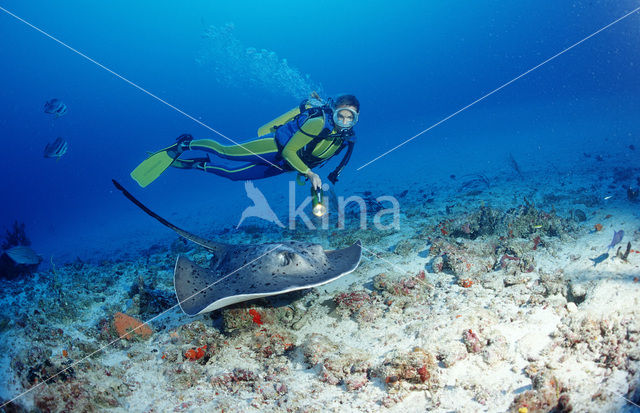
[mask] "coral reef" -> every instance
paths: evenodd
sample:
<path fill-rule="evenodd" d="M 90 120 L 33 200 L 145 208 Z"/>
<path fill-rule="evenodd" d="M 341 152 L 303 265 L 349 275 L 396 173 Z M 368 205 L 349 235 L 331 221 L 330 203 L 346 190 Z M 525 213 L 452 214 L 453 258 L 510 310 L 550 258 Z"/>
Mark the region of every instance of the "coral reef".
<path fill-rule="evenodd" d="M 128 311 L 131 314 L 141 315 L 144 318 L 148 318 L 160 313 L 166 309 L 171 307 L 175 302 L 175 294 L 167 289 L 157 289 L 152 285 L 152 281 L 146 281 L 142 275 L 139 275 L 136 283 L 132 285 L 131 289 L 129 293 L 132 298 L 132 304 Z"/>
<path fill-rule="evenodd" d="M 436 273 L 447 271 L 455 275 L 460 279 L 474 279 L 487 272 L 495 266 L 496 258 L 496 248 L 491 245 L 484 242 L 468 241 L 461 243 L 449 241 L 447 238 L 437 237 L 432 240 L 429 255 L 434 257 L 431 264 L 432 270 Z"/>
<path fill-rule="evenodd" d="M 570 403 L 569 396 L 566 392 L 567 390 L 558 380 L 553 374 L 546 369 L 534 365 L 530 365 L 524 370 L 531 378 L 533 385 L 533 390 L 526 391 L 516 396 L 510 408 L 511 411 L 525 411 L 528 413 L 544 413 L 548 412 L 559 413 L 568 413 L 573 411 L 573 407 Z"/>
<path fill-rule="evenodd" d="M 488 198 L 501 181 L 480 175 L 461 178 L 462 186 L 448 189 L 465 198 L 434 202 L 448 196 L 435 188 L 395 191 L 403 200 L 420 203 L 405 213 L 411 220 L 400 232 L 365 229 L 338 231 L 285 230 L 286 236 L 312 238 L 337 247 L 361 239 L 381 260 L 366 254 L 358 270 L 341 281 L 303 293 L 295 293 L 239 304 L 193 319 L 170 309 L 174 304 L 172 273 L 176 253 L 185 253 L 196 262 L 207 265 L 212 254 L 177 239 L 146 248 L 143 255 L 121 261 L 112 258 L 96 263 L 79 260 L 34 275 L 33 283 L 8 283 L 7 292 L 13 303 L 0 310 L 1 347 L 10 360 L 5 364 L 11 393 L 37 387 L 24 400 L 29 411 L 376 411 L 390 407 L 397 410 L 568 412 L 572 410 L 617 411 L 625 403 L 616 393 L 638 402 L 638 387 L 640 324 L 634 317 L 638 258 L 630 244 L 640 241 L 640 232 L 625 228 L 627 236 L 616 255 L 594 269 L 588 259 L 609 242 L 603 232 L 590 231 L 598 220 L 605 231 L 621 222 L 615 211 L 592 211 L 574 201 L 593 202 L 587 198 L 514 190 L 512 205 L 526 193 L 524 204 L 502 210 L 488 206 L 469 207 L 477 192 Z M 248 242 L 279 238 L 283 234 L 253 225 L 240 231 L 227 231 L 223 236 Z M 592 303 L 602 284 L 616 281 L 609 303 L 628 306 L 627 313 Z M 114 340 L 139 325 L 146 338 Z M 554 201 L 564 219 L 548 204 L 543 211 L 527 199 Z M 363 194 L 374 209 L 373 194 Z M 350 226 L 360 218 L 348 213 Z M 153 318 L 152 329 L 141 322 Z M 112 342 L 108 352 L 96 351 Z M 568 248 L 568 240 L 578 247 Z"/>
<path fill-rule="evenodd" d="M 12 228 L 5 230 L 4 238 L 0 247 L 2 250 L 6 250 L 12 247 L 17 246 L 28 246 L 32 244 L 26 234 L 25 228 L 25 224 L 14 221 Z"/>
<path fill-rule="evenodd" d="M 434 388 L 438 383 L 437 363 L 435 357 L 431 354 L 420 348 L 414 348 L 410 353 L 395 352 L 387 357 L 380 366 L 376 369 L 375 374 L 383 379 L 388 388 L 398 392 L 401 388 L 416 389 L 421 389 Z"/>
<path fill-rule="evenodd" d="M 394 351 L 386 357 L 382 364 L 375 369 L 373 375 L 382 379 L 389 394 L 381 402 L 385 407 L 389 407 L 401 401 L 408 395 L 410 391 L 426 391 L 425 393 L 428 397 L 433 398 L 440 384 L 436 358 L 428 352 L 420 348 L 416 347 L 410 352 Z"/>
<path fill-rule="evenodd" d="M 425 271 L 423 270 L 412 276 L 398 277 L 400 276 L 390 276 L 385 273 L 381 273 L 374 277 L 373 282 L 374 288 L 380 293 L 382 302 L 388 307 L 393 308 L 405 309 L 417 303 L 424 303 L 428 302 L 434 289 L 433 285 L 427 281 Z M 365 310 L 370 312 L 372 310 Z"/>
<path fill-rule="evenodd" d="M 630 360 L 640 360 L 640 348 L 636 345 L 640 338 L 640 321 L 628 318 L 600 319 L 578 314 L 568 318 L 558 327 L 557 344 L 571 349 L 582 357 L 594 360 L 599 366 L 610 370 L 615 369 L 629 370 Z"/>
<path fill-rule="evenodd" d="M 367 354 L 359 350 L 343 345 L 338 346 L 327 337 L 318 333 L 313 333 L 302 346 L 302 350 L 307 364 L 316 370 L 322 382 L 334 385 L 344 385 L 348 391 L 353 391 L 358 390 L 365 386 L 370 380 L 370 375 L 371 363 Z"/>
<path fill-rule="evenodd" d="M 422 249 L 424 249 L 424 241 L 420 239 L 414 238 L 407 238 L 409 239 L 404 239 L 397 243 L 394 249 L 395 253 L 401 256 L 406 257 L 416 253 Z"/>
<path fill-rule="evenodd" d="M 374 293 L 370 293 L 365 290 L 354 291 L 338 293 L 333 299 L 336 305 L 336 313 L 343 318 L 353 317 L 357 322 L 371 322 L 378 318 L 382 313 L 382 308 L 378 305 L 382 300 Z"/>
<path fill-rule="evenodd" d="M 300 329 L 306 321 L 306 314 L 308 309 L 298 305 L 284 305 L 277 307 L 273 307 L 266 304 L 262 305 L 255 304 L 251 306 L 243 305 L 222 309 L 222 315 L 224 327 L 224 331 L 229 332 L 236 330 L 251 330 L 259 328 L 262 326 L 277 325 L 291 328 L 295 330 Z"/>

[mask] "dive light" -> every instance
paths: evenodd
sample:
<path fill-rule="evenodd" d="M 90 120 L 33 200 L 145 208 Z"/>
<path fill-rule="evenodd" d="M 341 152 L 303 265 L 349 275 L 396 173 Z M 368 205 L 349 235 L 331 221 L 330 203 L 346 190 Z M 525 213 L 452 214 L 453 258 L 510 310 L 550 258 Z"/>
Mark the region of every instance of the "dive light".
<path fill-rule="evenodd" d="M 312 208 L 312 213 L 317 217 L 321 217 L 325 215 L 327 211 L 324 198 L 324 194 L 321 188 L 316 190 L 312 184 L 311 188 Z"/>

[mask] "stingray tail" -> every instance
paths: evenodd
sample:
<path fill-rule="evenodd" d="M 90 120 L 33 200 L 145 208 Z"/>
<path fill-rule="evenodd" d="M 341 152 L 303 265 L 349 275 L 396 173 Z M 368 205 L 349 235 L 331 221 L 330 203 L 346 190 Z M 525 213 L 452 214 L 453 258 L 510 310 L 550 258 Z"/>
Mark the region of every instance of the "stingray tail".
<path fill-rule="evenodd" d="M 130 193 L 118 182 L 112 178 L 112 181 L 116 188 L 121 191 L 124 195 L 126 197 L 146 213 L 177 233 L 181 236 L 187 239 L 212 251 L 217 255 L 221 255 L 227 248 L 226 244 L 210 241 L 191 233 L 176 226 L 154 212 L 152 211 L 138 200 Z"/>

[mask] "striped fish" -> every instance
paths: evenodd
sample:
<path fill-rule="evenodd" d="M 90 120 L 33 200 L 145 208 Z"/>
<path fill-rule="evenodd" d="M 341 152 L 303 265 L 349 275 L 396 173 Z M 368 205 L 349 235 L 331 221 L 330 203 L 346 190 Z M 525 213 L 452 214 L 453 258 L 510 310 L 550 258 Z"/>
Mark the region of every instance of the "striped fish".
<path fill-rule="evenodd" d="M 60 100 L 55 98 L 46 102 L 44 106 L 44 112 L 50 114 L 54 114 L 56 118 L 64 115 L 67 111 L 67 106 Z"/>
<path fill-rule="evenodd" d="M 58 161 L 67 151 L 68 147 L 67 142 L 63 138 L 59 137 L 52 143 L 48 143 L 44 150 L 44 158 L 57 158 Z"/>

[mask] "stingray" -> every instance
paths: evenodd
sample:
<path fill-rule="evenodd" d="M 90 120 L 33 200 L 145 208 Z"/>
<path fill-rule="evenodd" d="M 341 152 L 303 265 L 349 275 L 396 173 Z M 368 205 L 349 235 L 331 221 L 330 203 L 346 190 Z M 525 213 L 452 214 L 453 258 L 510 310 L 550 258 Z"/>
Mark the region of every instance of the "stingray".
<path fill-rule="evenodd" d="M 228 244 L 207 240 L 177 227 L 155 213 L 140 202 L 114 179 L 113 184 L 130 200 L 145 212 L 183 237 L 205 248 L 213 254 L 209 268 L 201 267 L 182 254 L 177 257 L 174 272 L 174 287 L 179 305 L 186 314 L 193 316 L 212 311 L 230 305 L 254 299 L 277 295 L 299 290 L 317 287 L 331 282 L 354 271 L 360 263 L 362 249 L 360 241 L 344 249 L 326 251 L 318 244 L 295 241 L 287 241 L 276 243 L 238 245 Z"/>

